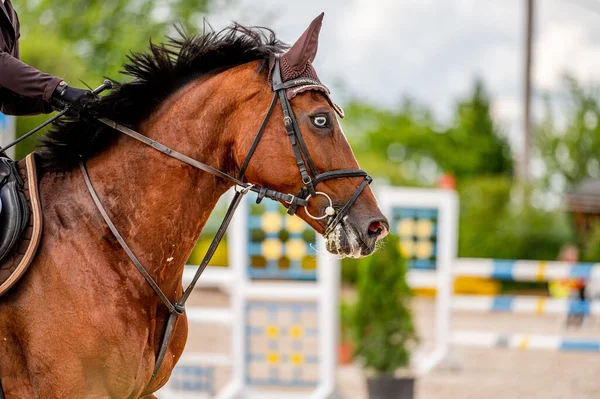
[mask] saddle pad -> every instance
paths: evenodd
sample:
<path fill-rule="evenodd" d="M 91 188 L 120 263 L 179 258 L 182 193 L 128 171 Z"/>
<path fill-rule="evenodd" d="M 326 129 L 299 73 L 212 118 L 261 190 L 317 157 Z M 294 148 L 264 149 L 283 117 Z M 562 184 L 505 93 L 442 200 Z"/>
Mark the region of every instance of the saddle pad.
<path fill-rule="evenodd" d="M 18 167 L 19 173 L 24 182 L 24 193 L 31 213 L 30 214 L 29 222 L 11 253 L 8 254 L 0 263 L 0 297 L 8 291 L 11 287 L 15 285 L 24 274 L 35 256 L 42 234 L 42 230 L 43 218 L 41 208 L 41 202 L 39 196 L 37 171 L 35 161 L 35 152 L 27 156 L 25 160 L 18 162 Z"/>

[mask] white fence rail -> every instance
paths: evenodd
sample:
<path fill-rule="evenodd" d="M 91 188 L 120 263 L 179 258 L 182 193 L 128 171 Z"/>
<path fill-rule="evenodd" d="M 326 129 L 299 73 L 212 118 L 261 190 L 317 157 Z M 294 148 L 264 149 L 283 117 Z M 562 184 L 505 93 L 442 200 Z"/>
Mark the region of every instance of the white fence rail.
<path fill-rule="evenodd" d="M 600 279 L 600 264 L 594 263 L 574 263 L 554 261 L 512 260 L 484 259 L 470 258 L 458 258 L 454 263 L 452 270 L 452 274 L 456 276 L 462 276 L 485 277 L 503 280 L 522 281 L 543 281 L 567 279 Z"/>

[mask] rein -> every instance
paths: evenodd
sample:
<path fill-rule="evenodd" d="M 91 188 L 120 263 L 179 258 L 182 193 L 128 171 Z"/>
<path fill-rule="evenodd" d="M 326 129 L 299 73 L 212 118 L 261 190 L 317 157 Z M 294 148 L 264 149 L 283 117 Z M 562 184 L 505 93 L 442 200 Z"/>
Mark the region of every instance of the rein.
<path fill-rule="evenodd" d="M 186 302 L 225 234 L 236 210 L 245 194 L 251 191 L 258 193 L 257 203 L 261 202 L 265 197 L 288 204 L 288 214 L 294 215 L 300 207 L 304 207 L 307 215 L 316 220 L 328 219 L 323 237 L 328 236 L 344 218 L 350 208 L 364 189 L 372 180 L 365 170 L 357 169 L 347 169 L 330 171 L 319 173 L 307 149 L 286 94 L 286 89 L 309 84 L 318 86 L 328 91 L 320 82 L 305 78 L 299 78 L 282 83 L 279 59 L 276 55 L 272 81 L 273 98 L 248 153 L 243 161 L 237 178 L 229 175 L 213 167 L 185 155 L 120 124 L 106 118 L 98 118 L 99 121 L 112 128 L 151 147 L 160 152 L 198 169 L 222 178 L 234 184 L 236 192 L 224 218 L 192 280 L 178 301 L 172 303 L 167 297 L 134 254 L 109 217 L 90 179 L 84 159 L 80 160 L 80 167 L 88 190 L 95 204 L 112 233 L 132 262 L 169 311 L 169 316 L 150 382 L 154 379 L 160 369 L 169 345 L 177 318 L 185 313 Z M 278 99 L 283 111 L 283 122 L 290 140 L 303 185 L 297 196 L 244 182 L 244 174 L 265 130 Z M 321 182 L 332 179 L 349 177 L 364 177 L 362 181 L 348 201 L 340 209 L 335 209 L 331 198 L 325 193 L 314 188 Z M 319 195 L 326 197 L 329 203 L 325 210 L 324 215 L 318 216 L 311 215 L 308 210 L 308 200 Z"/>

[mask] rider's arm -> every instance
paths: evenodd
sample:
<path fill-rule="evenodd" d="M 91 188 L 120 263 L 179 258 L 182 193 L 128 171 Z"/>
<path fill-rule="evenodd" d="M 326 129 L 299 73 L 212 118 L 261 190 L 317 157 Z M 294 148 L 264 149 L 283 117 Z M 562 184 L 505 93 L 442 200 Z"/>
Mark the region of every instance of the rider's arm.
<path fill-rule="evenodd" d="M 9 46 L 3 34 L 0 34 L 0 84 L 2 112 L 15 115 L 22 115 L 44 113 L 48 113 L 52 111 L 49 101 L 53 93 L 61 79 L 48 74 L 43 73 L 19 60 L 19 50 L 18 46 L 19 32 L 18 16 L 16 22 L 16 42 L 13 46 Z M 9 52 L 10 47 L 14 49 L 14 52 Z"/>
<path fill-rule="evenodd" d="M 44 73 L 26 64 L 19 60 L 19 51 L 18 42 L 20 28 L 18 18 L 15 13 L 16 22 L 16 34 L 15 43 L 9 47 L 0 29 L 0 111 L 7 114 L 20 115 L 47 113 L 52 112 L 51 100 L 59 100 L 52 103 L 58 107 L 71 106 L 75 109 L 81 108 L 84 102 L 89 101 L 90 93 L 86 90 L 70 87 L 60 78 Z"/>
<path fill-rule="evenodd" d="M 42 99 L 31 98 L 22 96 L 3 88 L 0 88 L 0 98 L 2 99 L 2 103 L 0 107 L 0 112 L 6 115 L 16 115 L 21 116 L 30 115 L 34 115 L 42 113 L 49 113 L 53 111 L 53 109 L 49 103 Z"/>
<path fill-rule="evenodd" d="M 3 106 L 9 113 L 22 115 L 24 114 L 47 113 L 52 111 L 49 102 L 56 88 L 62 79 L 43 73 L 12 56 L 6 52 L 0 50 L 0 86 L 17 95 L 3 100 Z M 3 48 L 2 43 L 0 43 L 0 48 Z M 1 34 L 0 41 L 2 41 Z"/>

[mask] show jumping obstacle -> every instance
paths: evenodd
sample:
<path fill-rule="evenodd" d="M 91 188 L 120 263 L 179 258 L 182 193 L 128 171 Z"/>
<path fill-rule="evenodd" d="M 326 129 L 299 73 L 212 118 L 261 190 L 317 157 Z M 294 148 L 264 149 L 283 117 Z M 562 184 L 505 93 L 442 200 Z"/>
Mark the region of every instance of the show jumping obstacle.
<path fill-rule="evenodd" d="M 491 332 L 467 331 L 458 331 L 452 333 L 451 342 L 453 345 L 474 347 L 505 348 L 523 350 L 532 349 L 568 351 L 577 351 L 600 352 L 600 340 L 596 340 L 573 338 L 567 338 L 551 335 L 525 334 L 503 334 Z"/>
<path fill-rule="evenodd" d="M 591 263 L 575 263 L 548 261 L 469 259 L 457 259 L 453 272 L 454 276 L 469 276 L 493 278 L 501 280 L 539 282 L 561 279 L 582 279 L 587 280 L 600 278 L 600 265 Z M 559 299 L 540 297 L 491 296 L 458 295 L 452 297 L 451 308 L 454 311 L 485 312 L 502 312 L 538 314 L 582 315 L 580 316 L 600 315 L 600 302 L 568 299 Z M 450 341 L 451 345 L 464 346 L 510 348 L 522 350 L 533 349 L 600 352 L 600 339 L 590 338 L 571 338 L 552 335 L 529 334 L 523 333 L 507 334 L 485 331 L 450 331 Z"/>
<path fill-rule="evenodd" d="M 577 314 L 586 316 L 593 315 L 600 315 L 600 301 L 584 301 L 573 299 L 564 300 L 545 297 L 525 296 L 485 296 L 463 295 L 453 295 L 452 309 L 459 311 L 482 312 L 503 312 L 529 314 L 562 315 Z"/>
<path fill-rule="evenodd" d="M 277 393 L 275 397 L 327 398 L 334 393 L 337 352 L 339 260 L 325 252 L 324 244 L 303 221 L 294 216 L 285 215 L 284 208 L 272 202 L 255 205 L 253 196 L 247 201 L 242 202 L 238 214 L 234 217 L 228 239 L 229 267 L 209 267 L 199 281 L 199 285 L 223 288 L 230 296 L 229 307 L 191 307 L 187 311 L 191 337 L 199 326 L 224 325 L 230 329 L 231 348 L 225 353 L 192 353 L 183 355 L 169 382 L 159 393 L 160 398 L 178 398 L 187 395 L 227 398 L 240 396 L 262 398 L 269 397 L 269 389 L 285 389 L 285 394 Z M 225 387 L 218 387 L 218 370 L 227 369 L 230 377 Z M 193 270 L 184 272 L 184 280 L 191 278 Z"/>
<path fill-rule="evenodd" d="M 476 259 L 455 258 L 456 250 L 456 227 L 458 212 L 454 193 L 442 190 L 421 190 L 394 188 L 386 188 L 378 193 L 384 212 L 390 219 L 391 231 L 399 236 L 401 249 L 410 262 L 409 283 L 414 287 L 436 288 L 436 345 L 439 355 L 431 359 L 438 362 L 447 351 L 449 345 L 489 347 L 500 347 L 520 349 L 539 349 L 573 351 L 600 351 L 600 339 L 572 338 L 520 333 L 508 334 L 486 331 L 454 331 L 451 327 L 451 315 L 452 311 L 472 312 L 541 314 L 582 315 L 600 315 L 600 302 L 527 296 L 498 296 L 454 295 L 452 291 L 454 278 L 463 276 L 515 281 L 541 282 L 553 280 L 570 279 L 600 280 L 600 264 L 544 261 Z M 435 365 L 432 360 L 423 371 L 427 371 Z M 444 249 L 444 245 L 451 245 L 451 249 Z"/>
<path fill-rule="evenodd" d="M 318 313 L 319 329 L 319 381 L 312 384 L 312 398 L 334 390 L 338 306 L 338 262 L 319 250 L 315 251 L 309 246 L 292 259 L 285 270 L 278 267 L 285 251 L 278 247 L 303 248 L 296 240 L 303 235 L 293 220 L 278 213 L 275 204 L 254 205 L 247 201 L 229 234 L 230 267 L 226 268 L 208 268 L 199 285 L 222 288 L 231 294 L 232 308 L 190 308 L 187 314 L 193 329 L 203 324 L 221 324 L 231 327 L 232 352 L 223 355 L 199 354 L 184 355 L 169 384 L 161 393 L 160 397 L 181 397 L 173 395 L 188 392 L 214 394 L 219 398 L 231 397 L 234 392 L 252 392 L 259 397 L 266 394 L 259 389 L 287 386 L 286 394 L 278 393 L 276 397 L 307 397 L 301 383 L 291 384 L 276 379 L 254 380 L 250 375 L 257 359 L 264 359 L 270 368 L 268 350 L 256 356 L 248 345 L 248 315 L 254 310 L 250 304 L 255 298 L 268 299 L 278 303 L 285 298 L 284 307 L 291 303 L 300 303 L 304 306 L 320 302 L 328 306 L 310 310 Z M 520 350 L 600 351 L 600 340 L 533 334 L 507 334 L 490 331 L 456 331 L 450 328 L 452 312 L 513 313 L 536 315 L 600 315 L 600 301 L 565 300 L 538 296 L 503 296 L 457 295 L 452 292 L 453 278 L 467 276 L 515 281 L 544 281 L 562 279 L 600 279 L 600 264 L 571 263 L 543 261 L 475 259 L 456 258 L 457 238 L 458 199 L 453 191 L 379 187 L 376 191 L 383 211 L 390 221 L 391 230 L 400 237 L 400 245 L 411 266 L 407 279 L 413 288 L 436 288 L 435 327 L 435 344 L 433 352 L 416 354 L 415 368 L 420 375 L 427 373 L 445 357 L 451 345 L 486 348 L 506 348 Z M 232 379 L 226 389 L 216 392 L 217 368 L 231 368 Z M 306 255 L 316 256 L 318 266 L 316 270 L 302 267 Z M 274 243 L 274 239 L 281 236 L 281 231 L 292 227 L 287 243 Z M 294 279 L 295 283 L 281 280 L 265 282 L 263 278 Z M 266 322 L 258 328 L 268 335 L 269 326 Z M 281 364 L 273 369 L 281 370 Z"/>
<path fill-rule="evenodd" d="M 544 281 L 560 279 L 596 279 L 600 278 L 600 264 L 588 263 L 573 263 L 558 261 L 512 260 L 475 259 L 462 258 L 456 261 L 452 272 L 457 275 L 480 277 L 487 277 L 501 280 L 524 281 Z"/>
<path fill-rule="evenodd" d="M 274 397 L 311 397 L 315 398 L 326 397 L 334 391 L 337 346 L 339 261 L 324 252 L 321 241 L 311 242 L 309 246 L 298 240 L 309 232 L 297 219 L 282 215 L 275 203 L 254 204 L 251 198 L 240 205 L 239 214 L 234 218 L 228 237 L 229 267 L 209 267 L 198 284 L 204 287 L 218 287 L 229 293 L 231 298 L 230 307 L 222 308 L 193 307 L 187 310 L 191 336 L 199 326 L 219 324 L 230 328 L 232 346 L 224 354 L 204 353 L 184 354 L 168 385 L 159 392 L 161 398 L 179 397 L 186 394 L 214 396 L 218 398 L 229 398 L 241 393 L 262 398 L 269 393 L 264 389 L 285 388 L 285 394 L 278 392 Z M 450 301 L 451 276 L 449 272 L 456 250 L 456 219 L 458 202 L 455 193 L 447 191 L 412 190 L 386 187 L 377 192 L 381 207 L 392 225 L 417 217 L 428 222 L 415 223 L 421 228 L 413 234 L 414 241 L 424 243 L 427 233 L 430 238 L 429 254 L 419 250 L 420 258 L 411 259 L 421 268 L 411 270 L 408 277 L 412 286 L 427 287 L 433 286 L 445 301 L 436 301 L 436 345 L 432 352 L 418 354 L 414 364 L 418 374 L 425 374 L 445 357 L 448 349 L 450 314 L 445 305 Z M 299 304 L 311 313 L 316 313 L 318 336 L 318 352 L 304 353 L 294 358 L 308 360 L 312 365 L 291 365 L 292 374 L 299 375 L 318 363 L 318 380 L 283 380 L 279 378 L 255 379 L 251 374 L 265 364 L 275 376 L 286 364 L 275 364 L 273 353 L 269 356 L 268 348 L 286 337 L 275 338 L 257 354 L 248 344 L 257 337 L 249 337 L 249 318 L 254 310 L 251 304 L 255 299 L 268 300 L 275 307 Z M 229 369 L 231 378 L 224 388 L 218 389 L 218 370 Z M 255 332 L 261 329 L 267 337 L 274 327 L 262 319 L 263 325 L 252 327 Z M 316 261 L 316 269 L 306 266 L 312 256 Z M 285 257 L 290 263 L 285 269 L 278 266 Z M 278 360 L 285 359 L 289 362 L 295 357 L 276 356 Z M 184 281 L 193 275 L 191 269 L 184 274 Z M 290 236 L 286 243 L 280 243 L 280 236 Z M 433 264 L 438 266 L 442 273 L 432 269 Z M 303 350 L 311 348 L 302 341 Z M 288 251 L 292 248 L 297 252 L 295 256 Z M 316 244 L 317 250 L 310 248 Z"/>

